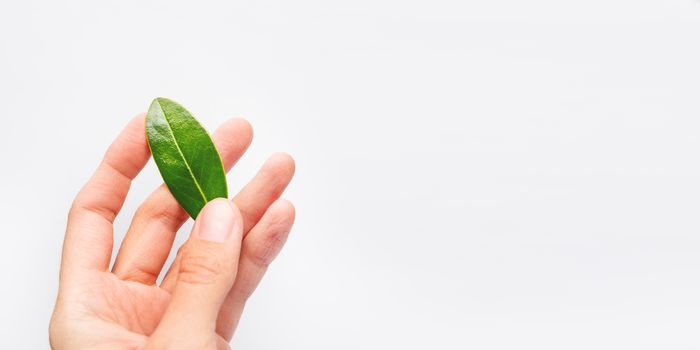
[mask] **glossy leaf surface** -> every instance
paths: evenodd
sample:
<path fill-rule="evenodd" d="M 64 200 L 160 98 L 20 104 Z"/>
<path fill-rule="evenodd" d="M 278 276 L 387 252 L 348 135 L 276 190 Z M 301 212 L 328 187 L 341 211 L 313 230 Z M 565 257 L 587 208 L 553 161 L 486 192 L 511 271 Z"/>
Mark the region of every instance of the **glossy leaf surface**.
<path fill-rule="evenodd" d="M 149 108 L 146 119 L 146 131 L 149 146 L 156 164 L 164 181 L 175 198 L 191 217 L 195 218 L 207 202 L 215 198 L 228 198 L 226 178 L 222 162 L 220 156 L 207 132 L 195 118 L 183 107 L 174 101 L 161 97 L 154 99 Z"/>

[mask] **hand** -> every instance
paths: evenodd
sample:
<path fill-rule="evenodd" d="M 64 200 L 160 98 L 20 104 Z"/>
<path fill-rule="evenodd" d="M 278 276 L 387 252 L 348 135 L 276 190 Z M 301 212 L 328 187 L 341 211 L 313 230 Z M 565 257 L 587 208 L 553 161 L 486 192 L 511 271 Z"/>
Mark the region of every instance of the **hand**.
<path fill-rule="evenodd" d="M 144 115 L 139 115 L 131 121 L 109 148 L 97 170 L 75 199 L 70 211 L 63 249 L 58 297 L 50 325 L 50 342 L 53 349 L 226 349 L 238 323 L 246 301 L 260 282 L 269 264 L 283 246 L 294 220 L 294 208 L 291 203 L 279 198 L 294 174 L 294 162 L 288 155 L 278 154 L 271 157 L 252 180 L 230 201 L 219 199 L 209 202 L 199 215 L 188 240 L 181 248 L 160 285 L 155 283 L 171 250 L 176 231 L 189 218 L 164 185 L 155 190 L 136 211 L 111 271 L 109 267 L 113 243 L 113 222 L 122 206 L 132 181 L 150 158 L 144 130 Z M 212 136 L 227 171 L 242 156 L 252 140 L 252 128 L 243 119 L 233 119 L 223 124 Z"/>

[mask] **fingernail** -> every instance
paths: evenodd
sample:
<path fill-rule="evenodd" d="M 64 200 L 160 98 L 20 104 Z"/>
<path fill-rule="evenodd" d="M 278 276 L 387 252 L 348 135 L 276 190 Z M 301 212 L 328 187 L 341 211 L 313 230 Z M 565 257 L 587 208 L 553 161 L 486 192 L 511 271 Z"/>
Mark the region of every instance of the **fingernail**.
<path fill-rule="evenodd" d="M 215 199 L 206 204 L 198 218 L 199 222 L 199 227 L 195 230 L 195 234 L 201 239 L 216 242 L 224 242 L 231 237 L 237 223 L 233 212 L 232 207 L 226 199 Z"/>

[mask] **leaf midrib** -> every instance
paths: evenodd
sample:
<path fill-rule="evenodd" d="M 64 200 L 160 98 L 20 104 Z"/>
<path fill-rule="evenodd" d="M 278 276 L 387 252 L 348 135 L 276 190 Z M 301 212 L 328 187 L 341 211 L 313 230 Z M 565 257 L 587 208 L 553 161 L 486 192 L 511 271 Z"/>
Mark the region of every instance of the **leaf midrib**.
<path fill-rule="evenodd" d="M 166 124 L 171 135 L 177 150 L 183 161 L 198 191 L 206 204 L 208 200 L 201 187 L 180 147 L 172 129 L 170 122 L 162 106 L 158 100 L 159 107 L 163 113 L 163 116 L 166 122 Z"/>

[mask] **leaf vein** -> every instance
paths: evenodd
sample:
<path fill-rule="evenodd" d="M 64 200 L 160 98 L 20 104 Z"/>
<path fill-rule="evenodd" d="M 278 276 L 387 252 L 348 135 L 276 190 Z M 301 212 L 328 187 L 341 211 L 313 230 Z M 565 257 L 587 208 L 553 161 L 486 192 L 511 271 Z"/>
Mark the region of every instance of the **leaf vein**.
<path fill-rule="evenodd" d="M 175 136 L 169 121 L 165 112 L 159 102 L 158 104 L 163 111 L 163 115 L 166 122 L 166 124 L 171 135 L 176 148 L 184 163 L 189 173 L 192 178 L 197 189 L 202 197 L 204 203 L 209 202 L 192 170 L 190 165 L 187 160 L 182 151 Z"/>

